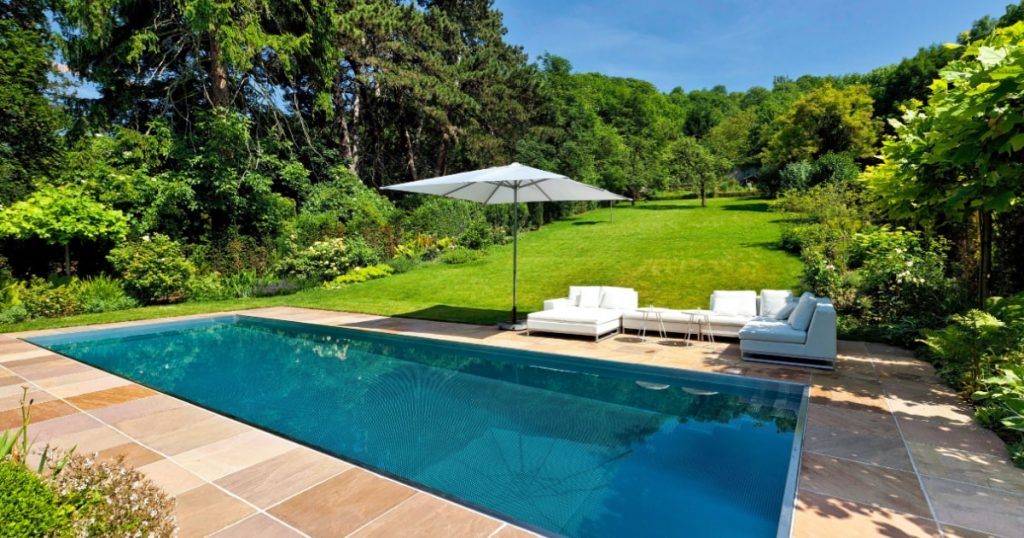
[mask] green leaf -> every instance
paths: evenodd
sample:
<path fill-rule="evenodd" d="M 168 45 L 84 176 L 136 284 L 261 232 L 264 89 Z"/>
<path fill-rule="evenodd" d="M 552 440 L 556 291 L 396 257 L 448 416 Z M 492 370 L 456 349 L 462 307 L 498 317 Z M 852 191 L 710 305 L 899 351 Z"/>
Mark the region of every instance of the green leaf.
<path fill-rule="evenodd" d="M 999 64 L 1006 58 L 1007 52 L 1005 48 L 1000 48 L 998 49 L 990 47 L 983 47 L 985 46 L 979 48 L 978 59 L 984 67 L 990 67 Z"/>

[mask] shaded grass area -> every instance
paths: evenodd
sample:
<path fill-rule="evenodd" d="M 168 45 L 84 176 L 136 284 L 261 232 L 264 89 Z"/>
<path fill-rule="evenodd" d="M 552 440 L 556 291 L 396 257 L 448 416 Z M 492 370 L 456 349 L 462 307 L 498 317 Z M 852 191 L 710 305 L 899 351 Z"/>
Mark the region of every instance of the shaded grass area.
<path fill-rule="evenodd" d="M 677 200 L 620 205 L 612 212 L 601 209 L 549 224 L 540 230 L 522 235 L 519 242 L 519 312 L 541 310 L 544 299 L 565 296 L 569 285 L 611 285 L 637 288 L 641 303 L 678 308 L 707 307 L 709 293 L 716 289 L 795 288 L 801 267 L 800 259 L 776 248 L 784 215 L 767 211 L 767 203 L 757 199 L 711 199 L 707 208 L 700 208 L 698 200 Z M 292 306 L 473 323 L 493 323 L 506 319 L 511 305 L 511 248 L 510 244 L 490 248 L 485 257 L 463 265 L 426 264 L 404 274 L 354 285 L 340 290 L 310 289 L 289 296 L 147 307 L 109 313 L 36 320 L 16 325 L 0 326 L 3 332 L 143 319 L 268 306 Z"/>

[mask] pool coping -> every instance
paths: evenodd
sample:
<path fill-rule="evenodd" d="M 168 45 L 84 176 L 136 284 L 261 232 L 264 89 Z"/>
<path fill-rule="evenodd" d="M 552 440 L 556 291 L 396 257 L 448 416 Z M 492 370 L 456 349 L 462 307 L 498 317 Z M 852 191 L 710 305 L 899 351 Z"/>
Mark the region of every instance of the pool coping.
<path fill-rule="evenodd" d="M 202 324 L 232 323 L 245 319 L 264 323 L 306 327 L 320 331 L 361 333 L 377 339 L 393 339 L 426 342 L 439 346 L 485 349 L 485 353 L 496 355 L 512 352 L 534 356 L 541 360 L 551 360 L 585 365 L 584 371 L 606 371 L 644 375 L 675 380 L 723 379 L 722 384 L 749 388 L 754 387 L 779 386 L 786 389 L 778 392 L 789 397 L 799 395 L 799 404 L 796 411 L 797 420 L 794 430 L 777 529 L 776 538 L 789 538 L 793 531 L 800 470 L 810 393 L 810 385 L 779 379 L 762 379 L 717 372 L 709 372 L 664 366 L 640 364 L 575 355 L 522 349 L 512 349 L 501 346 L 387 332 L 360 327 L 338 326 L 230 312 L 183 318 L 162 318 L 124 326 L 102 327 L 88 326 L 58 331 L 38 331 L 42 334 L 23 334 L 15 338 L 53 353 L 203 409 L 340 460 L 383 477 L 501 521 L 543 536 L 558 536 L 562 535 L 501 513 L 497 511 L 338 453 L 323 448 L 228 412 L 210 408 L 190 398 L 167 392 L 103 367 L 86 362 L 56 350 L 45 343 L 32 340 L 122 331 L 136 332 L 140 335 L 150 334 L 160 326 Z M 494 360 L 510 360 L 494 356 Z"/>

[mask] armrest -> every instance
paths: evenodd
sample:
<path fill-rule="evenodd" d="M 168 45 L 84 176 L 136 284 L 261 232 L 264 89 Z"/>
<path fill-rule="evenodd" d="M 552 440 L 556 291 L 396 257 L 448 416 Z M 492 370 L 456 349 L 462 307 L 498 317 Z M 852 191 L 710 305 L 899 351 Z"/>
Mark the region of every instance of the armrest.
<path fill-rule="evenodd" d="M 559 298 L 555 299 L 544 300 L 544 310 L 553 310 L 559 308 L 568 307 L 573 305 L 572 301 L 568 298 Z"/>
<path fill-rule="evenodd" d="M 837 354 L 837 317 L 833 305 L 829 303 L 818 303 L 816 307 L 810 324 L 808 328 L 806 342 L 806 349 L 809 355 L 828 358 L 834 360 Z"/>

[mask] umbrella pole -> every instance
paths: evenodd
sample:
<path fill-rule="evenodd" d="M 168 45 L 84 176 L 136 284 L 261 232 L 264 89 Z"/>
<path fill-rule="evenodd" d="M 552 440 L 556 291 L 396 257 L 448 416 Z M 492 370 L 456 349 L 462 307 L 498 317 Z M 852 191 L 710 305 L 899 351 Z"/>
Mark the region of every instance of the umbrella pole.
<path fill-rule="evenodd" d="M 505 323 L 499 324 L 499 328 L 506 330 L 525 330 L 525 324 L 519 322 L 517 315 L 517 308 L 516 304 L 517 294 L 517 241 L 519 224 L 518 221 L 518 194 L 519 186 L 517 182 L 513 188 L 513 267 L 512 290 L 512 301 L 511 320 Z"/>

